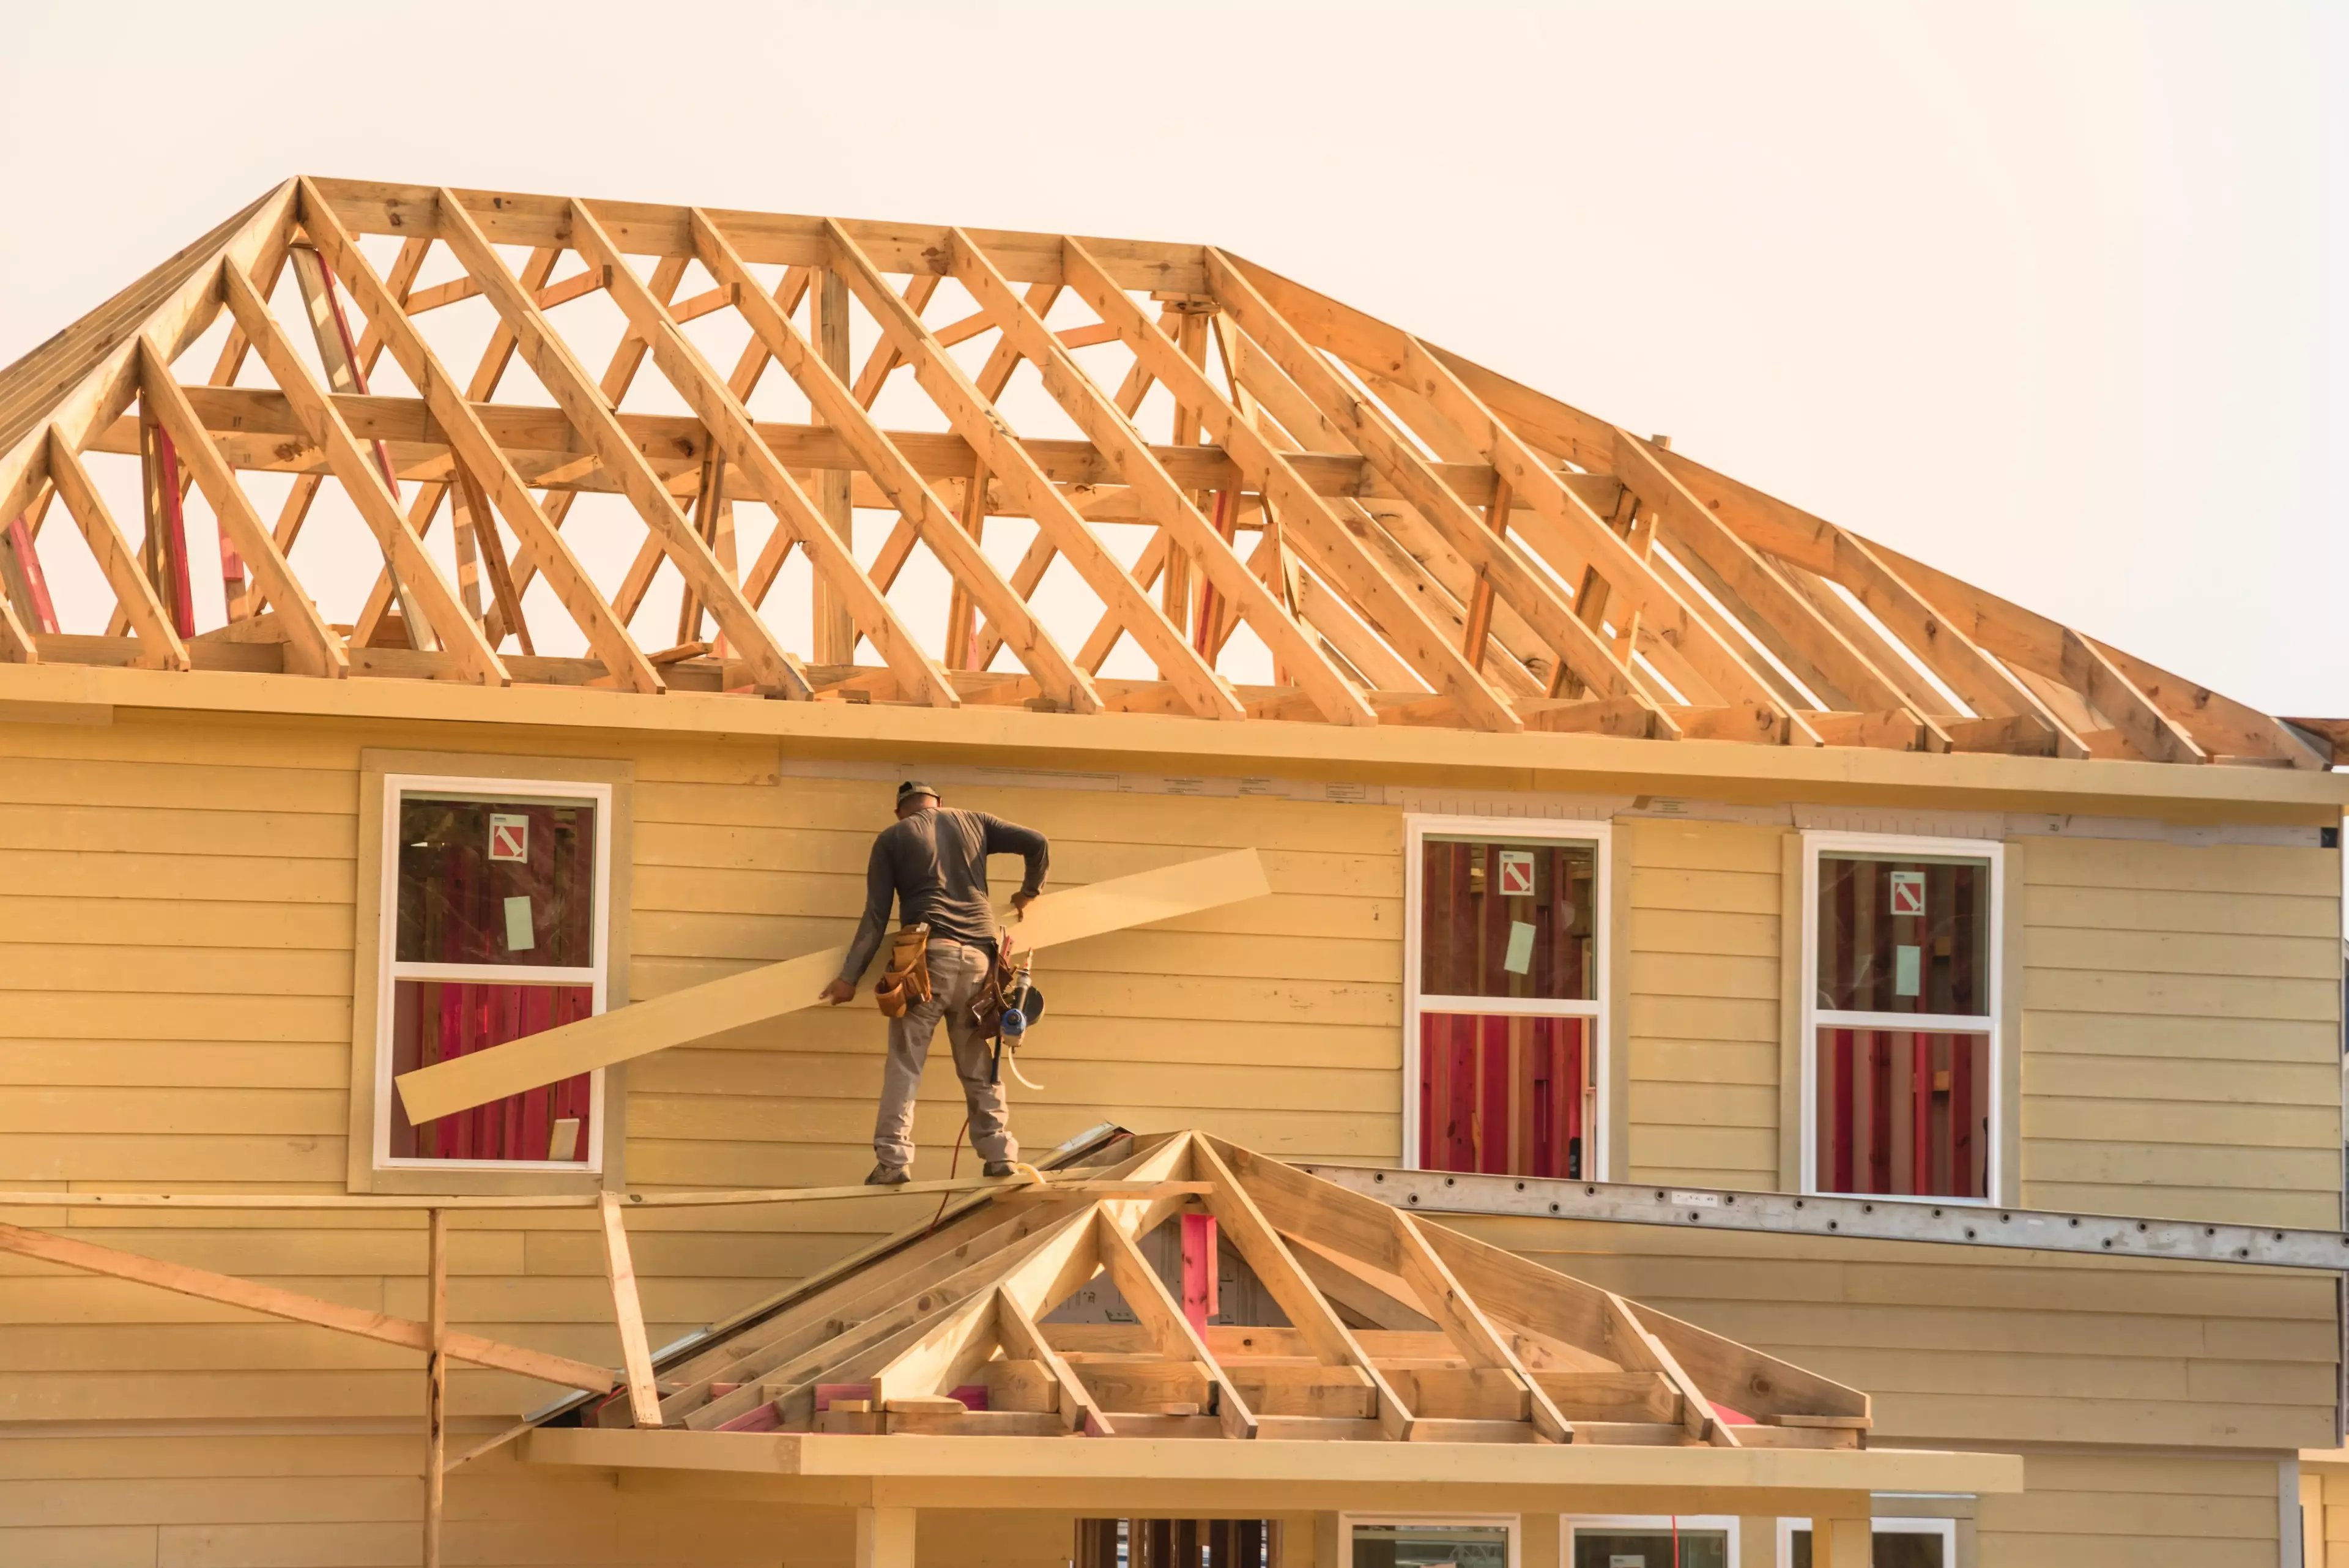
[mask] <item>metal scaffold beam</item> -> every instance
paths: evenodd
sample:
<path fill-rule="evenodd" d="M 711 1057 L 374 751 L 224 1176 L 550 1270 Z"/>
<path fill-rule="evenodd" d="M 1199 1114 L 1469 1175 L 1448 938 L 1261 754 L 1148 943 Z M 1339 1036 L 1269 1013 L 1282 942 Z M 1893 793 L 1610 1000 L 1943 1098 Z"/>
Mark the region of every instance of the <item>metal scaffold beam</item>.
<path fill-rule="evenodd" d="M 1316 1177 L 1402 1209 L 1431 1212 L 1569 1220 L 1845 1239 L 2004 1248 L 2349 1272 L 2349 1233 L 1992 1207 L 1969 1201 L 1807 1195 L 1314 1164 L 1299 1167 Z"/>

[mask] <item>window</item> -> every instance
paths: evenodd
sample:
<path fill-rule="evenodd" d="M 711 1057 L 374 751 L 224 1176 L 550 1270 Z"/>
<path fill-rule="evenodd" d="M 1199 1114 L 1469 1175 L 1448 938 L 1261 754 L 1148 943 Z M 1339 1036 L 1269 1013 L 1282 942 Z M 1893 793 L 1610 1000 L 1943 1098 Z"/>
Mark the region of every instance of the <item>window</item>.
<path fill-rule="evenodd" d="M 398 1075 L 585 1018 L 605 1007 L 613 802 L 611 785 L 386 774 L 383 802 L 375 1068 L 377 1166 L 589 1171 L 599 1168 L 603 1137 L 602 1073 L 585 1075 L 419 1126 L 409 1125 L 391 1084 Z"/>
<path fill-rule="evenodd" d="M 1904 1519 L 1877 1518 L 1871 1523 L 1871 1568 L 1956 1568 L 1954 1520 L 1921 1518 Z M 1813 1531 L 1808 1519 L 1783 1519 L 1779 1521 L 1780 1540 L 1779 1561 L 1788 1568 L 1813 1568 Z"/>
<path fill-rule="evenodd" d="M 1339 1568 L 1516 1568 L 1515 1525 L 1514 1518 L 1393 1519 L 1350 1515 L 1341 1517 L 1346 1559 Z"/>
<path fill-rule="evenodd" d="M 1571 1519 L 1567 1521 L 1566 1568 L 1736 1568 L 1736 1520 L 1726 1517 L 1637 1516 Z"/>
<path fill-rule="evenodd" d="M 1407 985 L 1406 1161 L 1419 1168 L 1578 1179 L 1597 1174 L 1605 954 L 1599 934 L 1607 901 L 1607 829 L 1603 825 L 1413 817 L 1407 840 Z"/>
<path fill-rule="evenodd" d="M 1805 1186 L 1810 1191 L 1988 1201 L 1992 1198 L 1998 1075 L 2002 848 L 1996 844 L 1808 833 L 1806 836 L 1805 1003 Z"/>

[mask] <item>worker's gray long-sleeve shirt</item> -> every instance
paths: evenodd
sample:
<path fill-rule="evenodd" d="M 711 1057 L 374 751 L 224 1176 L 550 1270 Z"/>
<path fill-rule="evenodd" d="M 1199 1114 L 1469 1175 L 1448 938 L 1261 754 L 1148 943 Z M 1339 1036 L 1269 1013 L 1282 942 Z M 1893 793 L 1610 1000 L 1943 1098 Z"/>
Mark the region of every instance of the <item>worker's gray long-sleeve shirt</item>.
<path fill-rule="evenodd" d="M 893 900 L 899 905 L 902 925 L 927 922 L 933 935 L 992 945 L 998 931 L 987 885 L 986 857 L 992 853 L 1020 854 L 1026 864 L 1020 892 L 1032 896 L 1040 890 L 1048 867 L 1049 843 L 1044 835 L 979 812 L 938 807 L 905 817 L 875 837 L 868 864 L 866 905 L 840 977 L 853 984 L 859 982 L 882 942 Z"/>

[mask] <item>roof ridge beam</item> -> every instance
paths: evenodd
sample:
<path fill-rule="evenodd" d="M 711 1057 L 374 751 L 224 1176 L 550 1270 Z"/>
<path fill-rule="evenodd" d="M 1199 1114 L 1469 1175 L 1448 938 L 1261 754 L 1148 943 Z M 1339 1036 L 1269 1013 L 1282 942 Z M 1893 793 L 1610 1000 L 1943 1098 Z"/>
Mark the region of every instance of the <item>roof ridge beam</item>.
<path fill-rule="evenodd" d="M 911 364 L 921 386 L 994 476 L 1030 510 L 1040 530 L 1050 536 L 1107 608 L 1122 615 L 1138 643 L 1194 711 L 1204 716 L 1235 722 L 1247 717 L 1244 706 L 1227 680 L 1209 667 L 1106 548 L 1021 444 L 1014 430 L 886 281 L 843 226 L 827 218 L 834 265 Z"/>
<path fill-rule="evenodd" d="M 485 296 L 515 333 L 518 349 L 593 452 L 610 470 L 647 525 L 663 537 L 667 554 L 710 611 L 761 686 L 803 700 L 811 691 L 802 670 L 717 561 L 713 554 L 617 422 L 612 409 L 562 338 L 556 334 L 452 191 L 441 189 L 440 234 L 467 272 L 482 281 Z"/>
<path fill-rule="evenodd" d="M 960 701 L 943 670 L 926 651 L 855 560 L 853 551 L 757 433 L 748 412 L 678 327 L 666 306 L 651 296 L 585 202 L 572 203 L 572 238 L 585 258 L 605 273 L 605 287 L 637 332 L 647 339 L 654 363 L 701 420 L 728 462 L 747 475 L 755 496 L 772 509 L 780 525 L 792 532 L 819 574 L 840 593 L 856 626 L 910 692 L 934 707 L 957 707 Z M 733 284 L 738 304 L 742 290 Z"/>
<path fill-rule="evenodd" d="M 1036 365 L 1047 390 L 1139 498 L 1145 514 L 1171 534 L 1174 545 L 1195 556 L 1208 582 L 1242 614 L 1330 722 L 1374 726 L 1378 714 L 1321 655 L 1223 536 L 1172 479 L 1123 414 L 1074 361 L 1069 350 L 962 229 L 950 229 L 950 271 L 1002 329 L 1006 342 Z"/>

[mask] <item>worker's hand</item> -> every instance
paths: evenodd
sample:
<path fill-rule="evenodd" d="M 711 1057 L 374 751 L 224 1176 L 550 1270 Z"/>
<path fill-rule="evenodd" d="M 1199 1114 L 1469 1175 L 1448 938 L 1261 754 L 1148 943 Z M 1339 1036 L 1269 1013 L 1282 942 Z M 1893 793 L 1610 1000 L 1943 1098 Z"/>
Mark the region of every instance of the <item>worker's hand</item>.
<path fill-rule="evenodd" d="M 1024 918 L 1025 910 L 1038 895 L 1024 892 L 1017 892 L 1010 898 L 1010 906 L 1015 918 Z"/>
<path fill-rule="evenodd" d="M 851 1002 L 855 994 L 855 985 L 849 981 L 834 978 L 818 994 L 818 999 L 833 1007 Z"/>

